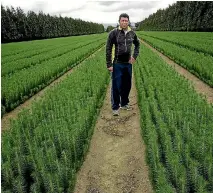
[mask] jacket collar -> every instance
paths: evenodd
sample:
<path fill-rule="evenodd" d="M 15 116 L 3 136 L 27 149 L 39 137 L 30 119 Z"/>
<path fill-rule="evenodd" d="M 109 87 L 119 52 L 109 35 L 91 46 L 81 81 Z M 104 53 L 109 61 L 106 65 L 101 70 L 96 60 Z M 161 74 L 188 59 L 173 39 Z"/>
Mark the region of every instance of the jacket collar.
<path fill-rule="evenodd" d="M 127 30 L 128 32 L 131 31 L 131 28 L 128 26 Z M 119 26 L 118 29 L 121 30 L 123 29 Z"/>

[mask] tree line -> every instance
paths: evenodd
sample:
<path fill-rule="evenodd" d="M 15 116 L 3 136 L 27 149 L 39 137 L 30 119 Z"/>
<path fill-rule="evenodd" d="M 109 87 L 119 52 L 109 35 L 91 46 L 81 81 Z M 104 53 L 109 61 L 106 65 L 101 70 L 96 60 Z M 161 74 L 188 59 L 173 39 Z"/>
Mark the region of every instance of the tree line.
<path fill-rule="evenodd" d="M 14 7 L 5 7 L 1 5 L 1 33 L 2 43 L 5 43 L 17 41 L 31 40 L 51 38 L 64 37 L 69 36 L 82 35 L 98 33 L 104 33 L 104 26 L 101 24 L 91 22 L 87 22 L 80 19 L 75 19 L 67 17 L 55 16 L 51 16 L 48 14 L 46 14 L 41 11 L 37 14 L 33 11 L 29 11 L 25 14 L 23 10 L 19 7 L 15 9 Z"/>
<path fill-rule="evenodd" d="M 207 31 L 212 32 L 213 30 L 213 2 L 211 1 L 178 1 L 178 2 L 172 5 L 165 9 L 160 9 L 155 13 L 150 15 L 149 17 L 142 21 L 137 23 L 136 26 L 137 26 L 137 30 L 151 30 L 156 31 L 154 30 L 163 31 Z"/>

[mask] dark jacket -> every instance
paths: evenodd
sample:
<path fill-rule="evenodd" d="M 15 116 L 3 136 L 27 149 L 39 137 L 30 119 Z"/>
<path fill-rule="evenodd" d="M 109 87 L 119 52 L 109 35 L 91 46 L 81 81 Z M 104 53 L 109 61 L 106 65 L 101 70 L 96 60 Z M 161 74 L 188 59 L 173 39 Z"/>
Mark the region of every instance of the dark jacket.
<path fill-rule="evenodd" d="M 125 34 L 124 30 L 120 28 L 120 25 L 119 27 L 112 30 L 109 34 L 106 47 L 106 58 L 107 68 L 111 67 L 112 65 L 112 48 L 114 43 L 115 47 L 113 63 L 128 63 L 129 60 L 131 56 L 131 52 L 132 42 L 135 46 L 133 56 L 134 59 L 136 59 L 139 53 L 140 42 L 139 41 L 134 31 L 133 32 L 129 26 L 126 35 Z"/>

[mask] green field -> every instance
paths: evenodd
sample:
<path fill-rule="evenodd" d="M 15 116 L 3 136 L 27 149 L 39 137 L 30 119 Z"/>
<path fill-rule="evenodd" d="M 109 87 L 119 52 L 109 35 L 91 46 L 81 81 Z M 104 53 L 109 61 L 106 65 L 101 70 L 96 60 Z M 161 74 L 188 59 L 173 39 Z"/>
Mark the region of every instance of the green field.
<path fill-rule="evenodd" d="M 173 192 L 175 188 L 177 192 L 213 192 L 213 169 L 212 165 L 213 159 L 213 154 L 212 150 L 213 144 L 213 108 L 202 99 L 191 87 L 186 80 L 171 68 L 158 56 L 144 46 L 142 46 L 140 58 L 136 67 L 135 72 L 139 97 L 139 103 L 141 115 L 141 124 L 143 136 L 149 149 L 147 155 L 152 173 L 153 179 L 157 192 Z"/>
<path fill-rule="evenodd" d="M 212 87 L 213 87 L 213 47 L 211 46 L 213 43 L 213 33 L 208 33 L 202 32 L 204 33 L 172 32 L 139 32 L 138 34 L 140 38 L 147 42 L 160 51 L 171 58 L 177 63 L 185 68 Z"/>
<path fill-rule="evenodd" d="M 53 81 L 74 67 L 73 72 L 58 84 L 46 92 L 40 101 L 33 103 L 31 113 L 27 110 L 23 111 L 12 123 L 9 130 L 2 132 L 2 192 L 72 192 L 75 184 L 76 173 L 81 166 L 92 136 L 95 123 L 100 111 L 110 79 L 110 75 L 106 69 L 105 46 L 107 34 L 80 36 L 18 43 L 2 44 L 2 94 L 1 98 L 2 114 L 10 111 L 47 86 Z M 134 72 L 138 94 L 138 101 L 141 119 L 141 136 L 144 140 L 147 147 L 147 152 L 146 156 L 155 192 L 167 193 L 172 192 L 213 192 L 213 105 L 207 103 L 204 97 L 196 93 L 191 84 L 170 67 L 157 55 L 148 48 L 141 44 L 140 54 L 134 67 Z M 213 86 L 213 52 L 212 48 L 213 38 L 212 33 L 157 32 L 137 32 L 139 37 L 158 49 L 211 86 Z"/>
<path fill-rule="evenodd" d="M 49 84 L 55 79 L 60 76 L 83 60 L 96 50 L 100 48 L 104 43 L 106 38 L 106 34 L 101 35 L 96 35 L 67 38 L 63 39 L 64 38 L 55 39 L 50 42 L 50 40 L 27 42 L 32 46 L 28 46 L 24 49 L 22 44 L 27 44 L 25 43 L 18 43 L 19 45 L 14 44 L 4 45 L 2 46 L 2 50 L 6 49 L 3 52 L 2 63 L 2 109 L 3 109 L 2 113 L 10 111 L 43 88 Z M 9 47 L 13 48 L 13 46 L 20 47 L 21 53 L 16 50 L 10 51 Z M 11 54 L 10 58 L 7 54 Z"/>

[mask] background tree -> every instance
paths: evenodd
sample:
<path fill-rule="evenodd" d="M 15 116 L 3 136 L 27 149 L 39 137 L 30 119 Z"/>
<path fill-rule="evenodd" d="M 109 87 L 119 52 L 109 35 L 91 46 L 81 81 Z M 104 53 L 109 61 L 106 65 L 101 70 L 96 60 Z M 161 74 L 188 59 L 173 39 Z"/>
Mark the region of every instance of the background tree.
<path fill-rule="evenodd" d="M 116 27 L 114 27 L 110 25 L 111 26 L 107 26 L 106 31 L 107 32 L 109 32 L 115 28 Z"/>
<path fill-rule="evenodd" d="M 213 2 L 211 1 L 178 1 L 178 2 L 172 5 L 165 9 L 159 9 L 156 13 L 152 14 L 147 18 L 142 21 L 137 23 L 137 30 L 150 30 L 167 31 L 165 30 L 172 31 L 213 31 Z"/>
<path fill-rule="evenodd" d="M 16 10 L 12 7 L 5 7 L 1 5 L 1 29 L 2 27 L 1 35 L 3 43 L 8 42 L 39 39 L 50 38 L 63 37 L 77 35 L 91 34 L 100 33 L 104 33 L 104 25 L 91 22 L 87 22 L 80 19 L 72 19 L 74 18 L 51 16 L 50 14 L 46 14 L 41 11 L 37 14 L 35 12 L 31 11 L 25 14 L 23 10 L 19 6 Z"/>

